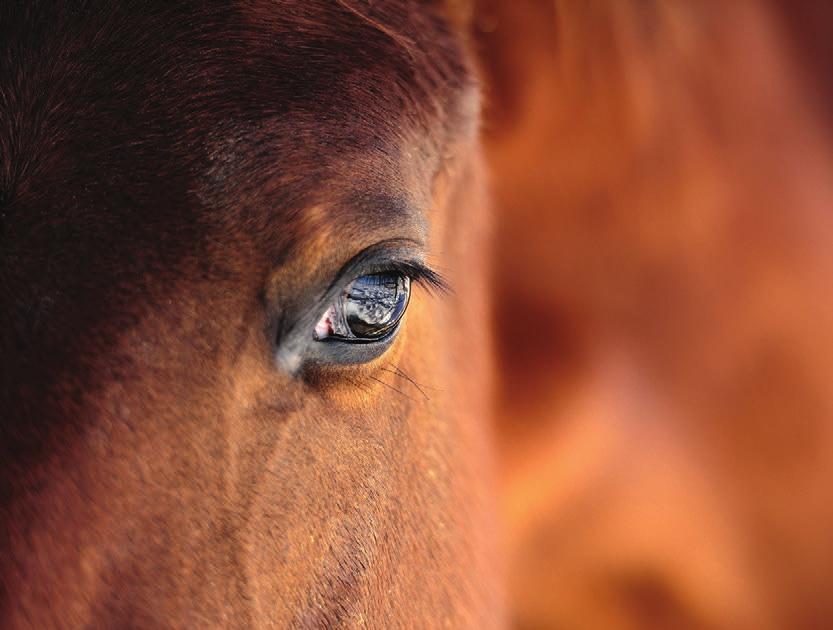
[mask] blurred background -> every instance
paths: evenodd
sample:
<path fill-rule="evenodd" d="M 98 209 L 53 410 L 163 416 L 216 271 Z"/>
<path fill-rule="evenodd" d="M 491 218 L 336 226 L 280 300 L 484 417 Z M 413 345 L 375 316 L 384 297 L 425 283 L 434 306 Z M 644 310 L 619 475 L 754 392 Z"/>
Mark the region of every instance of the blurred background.
<path fill-rule="evenodd" d="M 500 373 L 498 432 L 513 619 L 517 628 L 618 629 L 638 628 L 833 629 L 833 211 L 833 2 L 667 0 L 477 0 L 472 34 L 484 75 L 486 100 L 484 135 L 497 215 L 494 325 Z"/>

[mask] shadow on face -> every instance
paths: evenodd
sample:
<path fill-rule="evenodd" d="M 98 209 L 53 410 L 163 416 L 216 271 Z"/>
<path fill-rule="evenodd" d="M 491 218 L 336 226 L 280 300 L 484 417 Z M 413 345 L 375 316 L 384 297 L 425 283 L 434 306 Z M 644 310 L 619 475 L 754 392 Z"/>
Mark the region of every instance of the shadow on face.
<path fill-rule="evenodd" d="M 317 625 L 376 618 L 490 624 L 498 615 L 488 551 L 486 414 L 485 229 L 476 146 L 477 95 L 456 35 L 439 7 L 414 3 L 376 3 L 364 13 L 346 2 L 124 4 L 105 8 L 41 1 L 0 8 L 0 136 L 2 408 L 3 619 L 11 625 Z M 454 291 L 442 293 L 439 273 Z"/>

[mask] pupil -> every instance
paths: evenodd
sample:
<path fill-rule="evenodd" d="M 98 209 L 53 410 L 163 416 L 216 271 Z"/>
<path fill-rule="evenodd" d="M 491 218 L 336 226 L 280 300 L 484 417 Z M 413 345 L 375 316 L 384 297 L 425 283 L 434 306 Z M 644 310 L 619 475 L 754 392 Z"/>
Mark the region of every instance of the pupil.
<path fill-rule="evenodd" d="M 347 288 L 344 303 L 345 307 L 344 312 L 348 326 L 356 337 L 371 338 L 383 336 L 395 326 L 401 317 L 407 305 L 409 294 L 408 278 L 398 274 L 373 274 L 359 277 Z"/>

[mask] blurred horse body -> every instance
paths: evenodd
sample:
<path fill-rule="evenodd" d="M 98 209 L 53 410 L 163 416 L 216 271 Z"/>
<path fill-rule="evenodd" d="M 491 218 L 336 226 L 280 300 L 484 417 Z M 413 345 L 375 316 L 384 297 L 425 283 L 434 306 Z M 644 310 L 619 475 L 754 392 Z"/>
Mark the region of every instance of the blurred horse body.
<path fill-rule="evenodd" d="M 487 78 L 486 143 L 497 211 L 496 326 L 502 386 L 499 415 L 515 616 L 521 627 L 594 628 L 829 628 L 833 620 L 829 586 L 833 580 L 833 388 L 833 177 L 830 10 L 818 3 L 738 2 L 553 2 L 549 0 L 480 1 L 475 26 Z"/>

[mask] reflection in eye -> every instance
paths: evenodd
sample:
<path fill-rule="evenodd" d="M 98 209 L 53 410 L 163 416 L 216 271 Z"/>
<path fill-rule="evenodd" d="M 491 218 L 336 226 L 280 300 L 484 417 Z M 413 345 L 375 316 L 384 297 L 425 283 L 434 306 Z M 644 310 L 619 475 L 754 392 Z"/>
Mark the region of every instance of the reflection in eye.
<path fill-rule="evenodd" d="M 378 340 L 395 329 L 406 309 L 410 293 L 410 278 L 400 273 L 380 273 L 358 277 L 345 288 L 315 326 L 313 338 L 318 341 L 330 338 L 357 342 Z"/>

